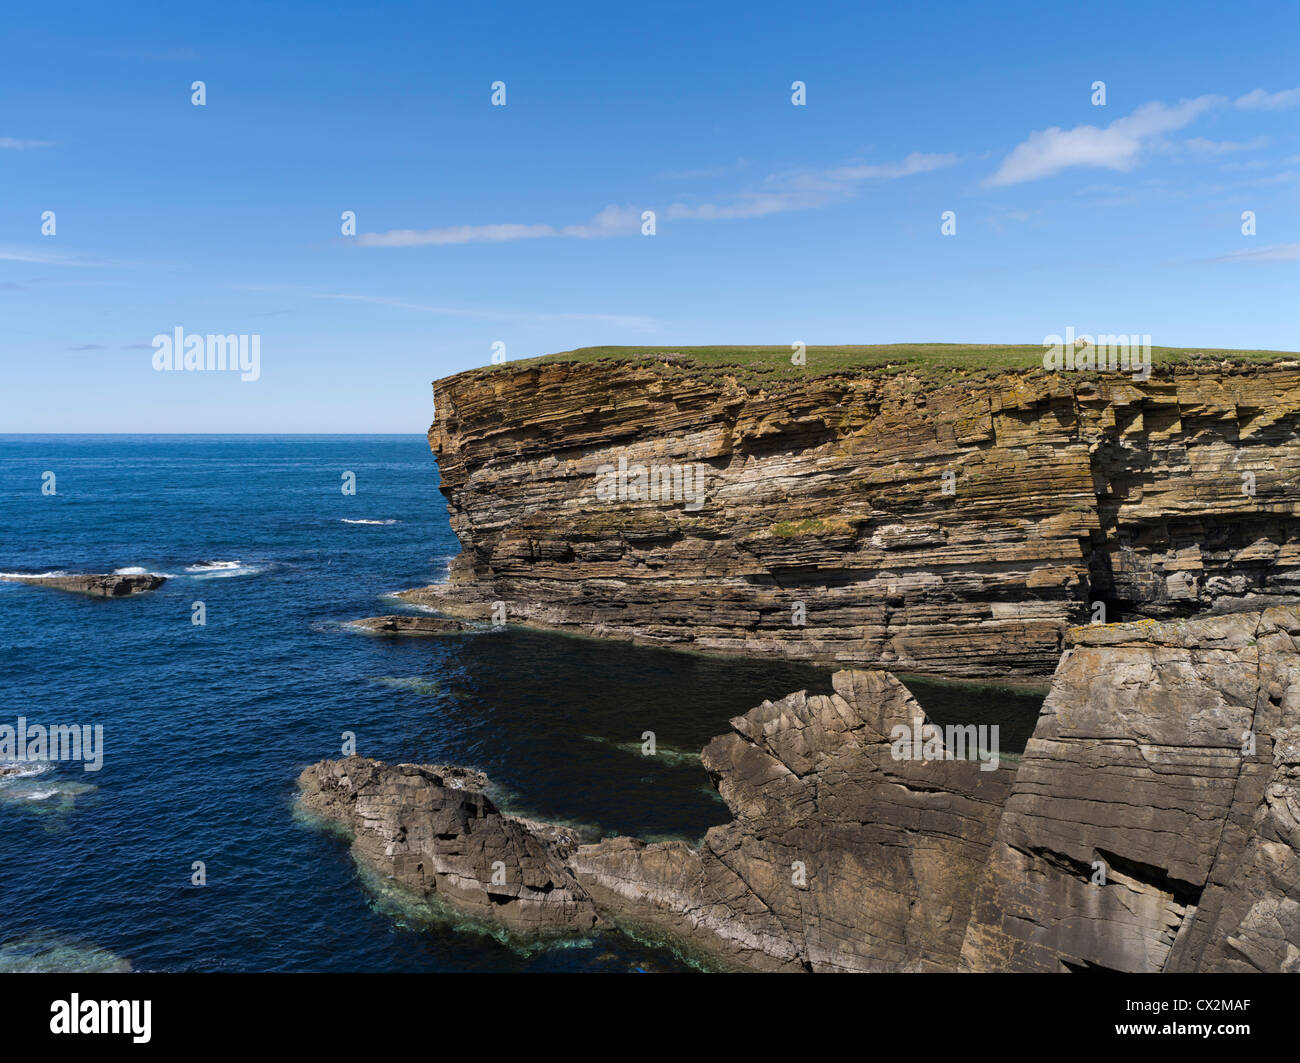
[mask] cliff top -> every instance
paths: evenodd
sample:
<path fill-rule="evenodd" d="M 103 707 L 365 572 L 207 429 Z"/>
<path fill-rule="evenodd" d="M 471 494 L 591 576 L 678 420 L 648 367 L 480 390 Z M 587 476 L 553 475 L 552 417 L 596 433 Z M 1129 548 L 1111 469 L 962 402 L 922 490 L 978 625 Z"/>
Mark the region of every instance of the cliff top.
<path fill-rule="evenodd" d="M 1044 344 L 1023 345 L 944 344 L 911 344 L 807 346 L 805 366 L 791 364 L 792 346 L 637 347 L 625 346 L 587 347 L 504 364 L 490 368 L 519 367 L 542 364 L 608 362 L 659 367 L 670 370 L 724 372 L 744 378 L 774 378 L 866 372 L 918 372 L 928 375 L 980 375 L 994 371 L 1042 369 Z M 1287 351 L 1151 347 L 1153 366 L 1242 364 L 1300 360 L 1300 353 Z"/>

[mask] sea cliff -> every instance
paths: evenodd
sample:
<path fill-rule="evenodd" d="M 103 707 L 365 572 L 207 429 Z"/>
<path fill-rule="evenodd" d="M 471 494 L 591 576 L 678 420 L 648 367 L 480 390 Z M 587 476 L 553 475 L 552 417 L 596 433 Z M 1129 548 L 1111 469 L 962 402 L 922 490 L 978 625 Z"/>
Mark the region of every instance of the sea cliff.
<path fill-rule="evenodd" d="M 975 371 L 906 362 L 816 369 L 812 350 L 807 370 L 775 372 L 673 356 L 546 360 L 465 372 L 435 383 L 436 418 L 429 432 L 453 529 L 463 544 L 446 584 L 407 591 L 408 599 L 448 613 L 719 653 L 772 654 L 828 664 L 963 676 L 1048 677 L 1062 654 L 1067 627 L 1087 621 L 1182 617 L 1264 606 L 1300 593 L 1300 364 L 1294 359 L 1159 362 L 1146 380 L 1124 373 L 1051 372 L 1014 366 Z"/>

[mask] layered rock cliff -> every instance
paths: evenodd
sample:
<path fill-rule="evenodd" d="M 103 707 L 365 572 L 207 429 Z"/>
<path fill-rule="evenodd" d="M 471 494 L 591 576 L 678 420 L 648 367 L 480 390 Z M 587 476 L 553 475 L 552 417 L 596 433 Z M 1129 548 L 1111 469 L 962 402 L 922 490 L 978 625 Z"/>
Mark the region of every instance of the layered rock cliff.
<path fill-rule="evenodd" d="M 1195 621 L 1088 627 L 1072 632 L 1074 644 L 1060 665 L 999 825 L 963 946 L 962 967 L 973 970 L 1051 971 L 1098 968 L 1125 971 L 1300 971 L 1300 609 L 1278 609 Z"/>
<path fill-rule="evenodd" d="M 382 764 L 357 757 L 315 765 L 299 779 L 307 805 L 352 827 L 357 853 L 404 886 L 513 928 L 577 930 L 608 923 L 654 930 L 727 966 L 758 970 L 1300 971 L 1300 610 L 1290 607 L 1210 619 L 1075 628 L 1020 768 L 950 757 L 951 743 L 936 757 L 909 759 L 896 730 L 925 728 L 924 714 L 901 682 L 884 672 L 840 672 L 831 695 L 795 694 L 750 710 L 704 750 L 704 765 L 734 817 L 694 846 L 616 838 L 580 845 L 573 832 L 504 815 L 481 792 L 483 777 L 454 769 Z"/>
<path fill-rule="evenodd" d="M 1257 607 L 1300 590 L 1300 370 L 1291 364 L 1158 368 L 1144 383 L 1124 374 L 1027 371 L 929 376 L 907 369 L 770 379 L 681 365 L 562 361 L 470 371 L 436 383 L 436 420 L 429 432 L 454 530 L 463 544 L 447 584 L 408 592 L 409 599 L 464 617 L 499 619 L 713 652 L 777 654 L 822 663 L 975 676 L 1048 676 L 1061 655 L 1066 628 L 1089 619 L 1100 602 L 1107 620 L 1185 616 L 1244 602 Z"/>

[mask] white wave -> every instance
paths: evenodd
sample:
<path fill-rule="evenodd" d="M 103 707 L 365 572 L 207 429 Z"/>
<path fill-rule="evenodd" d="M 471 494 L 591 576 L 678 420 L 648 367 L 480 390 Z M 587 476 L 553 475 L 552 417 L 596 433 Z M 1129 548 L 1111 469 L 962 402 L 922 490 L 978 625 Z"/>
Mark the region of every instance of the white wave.
<path fill-rule="evenodd" d="M 185 572 L 202 579 L 224 578 L 258 574 L 264 571 L 263 567 L 248 564 L 239 560 L 223 560 L 221 561 L 202 561 L 185 568 Z"/>
<path fill-rule="evenodd" d="M 70 574 L 65 570 L 54 570 L 41 573 L 19 572 L 0 572 L 0 579 L 21 578 L 48 578 L 64 576 Z"/>
<path fill-rule="evenodd" d="M 356 525 L 393 525 L 400 522 L 394 519 L 380 520 L 358 519 L 350 519 L 342 518 L 340 522 Z"/>
<path fill-rule="evenodd" d="M 45 800 L 56 795 L 60 792 L 58 788 L 50 788 L 52 789 L 30 791 L 26 795 L 26 800 L 31 801 L 40 801 Z"/>
<path fill-rule="evenodd" d="M 168 579 L 175 578 L 173 574 L 153 571 L 141 566 L 129 566 L 112 570 L 114 575 L 151 575 Z"/>
<path fill-rule="evenodd" d="M 8 782 L 35 777 L 44 774 L 52 769 L 52 765 L 48 762 L 0 761 L 0 786 Z"/>

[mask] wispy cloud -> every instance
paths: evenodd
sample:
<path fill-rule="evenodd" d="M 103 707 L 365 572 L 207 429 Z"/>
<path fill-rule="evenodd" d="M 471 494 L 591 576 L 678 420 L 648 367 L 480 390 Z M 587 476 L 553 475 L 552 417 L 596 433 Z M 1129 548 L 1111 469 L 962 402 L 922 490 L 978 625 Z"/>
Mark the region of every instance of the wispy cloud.
<path fill-rule="evenodd" d="M 86 268 L 153 268 L 169 270 L 181 268 L 167 263 L 130 261 L 74 252 L 59 252 L 40 247 L 13 245 L 0 245 L 0 261 L 12 261 L 44 265 Z"/>
<path fill-rule="evenodd" d="M 52 146 L 52 142 L 48 141 L 21 139 L 9 137 L 0 137 L 0 150 L 27 150 Z"/>
<path fill-rule="evenodd" d="M 678 201 L 656 212 L 658 216 L 673 220 L 723 220 L 753 218 L 779 213 L 821 207 L 852 197 L 864 183 L 897 179 L 953 165 L 960 160 L 956 154 L 928 154 L 915 152 L 896 162 L 845 166 L 817 171 L 799 171 L 769 176 L 754 189 L 739 192 L 721 201 L 692 204 Z M 586 239 L 634 235 L 641 231 L 643 207 L 609 205 L 587 222 L 562 226 L 512 223 L 445 227 L 420 230 L 404 229 L 359 234 L 356 244 L 366 247 L 440 246 L 560 237 Z"/>
<path fill-rule="evenodd" d="M 1262 89 L 1256 89 L 1237 98 L 1233 103 L 1234 107 L 1245 110 L 1280 110 L 1289 108 L 1300 104 L 1300 87 L 1271 94 Z"/>
<path fill-rule="evenodd" d="M 1224 102 L 1222 97 L 1206 95 L 1171 106 L 1158 102 L 1145 103 L 1132 113 L 1101 128 L 1091 125 L 1080 125 L 1069 130 L 1053 127 L 1033 133 L 1006 156 L 997 171 L 983 182 L 987 187 L 1005 186 L 1049 177 L 1071 167 L 1089 167 L 1125 171 L 1131 170 L 1154 138 L 1185 127 L 1207 110 Z"/>
<path fill-rule="evenodd" d="M 361 233 L 356 241 L 360 246 L 377 247 L 443 246 L 476 243 L 506 242 L 553 237 L 588 239 L 633 234 L 640 230 L 640 211 L 633 208 L 610 205 L 586 222 L 558 227 L 546 224 L 512 224 L 465 225 L 417 230 L 392 230 L 380 233 Z"/>
<path fill-rule="evenodd" d="M 335 292 L 319 292 L 281 286 L 260 286 L 240 285 L 240 290 L 298 295 L 313 299 L 368 304 L 411 312 L 480 320 L 513 321 L 523 323 L 551 323 L 561 321 L 582 321 L 604 323 L 626 328 L 643 329 L 657 328 L 661 322 L 654 318 L 642 316 L 584 312 L 531 312 L 459 307 L 427 303 L 401 298 L 366 294 Z"/>
<path fill-rule="evenodd" d="M 1239 251 L 1206 260 L 1213 262 L 1263 262 L 1296 261 L 1300 260 L 1300 243 L 1289 243 Z"/>
<path fill-rule="evenodd" d="M 111 265 L 113 261 L 94 256 L 78 254 L 68 254 L 44 249 L 11 245 L 0 245 L 0 260 L 52 265 L 88 267 L 93 266 Z"/>
<path fill-rule="evenodd" d="M 1185 147 L 1199 154 L 1214 155 L 1256 150 L 1265 146 L 1269 143 L 1269 138 L 1265 136 L 1260 136 L 1248 141 L 1241 142 L 1233 141 L 1215 141 L 1202 137 L 1191 138 L 1183 143 Z"/>
<path fill-rule="evenodd" d="M 928 153 L 913 152 L 901 160 L 879 164 L 859 164 L 814 171 L 798 171 L 769 176 L 757 189 L 740 192 L 726 201 L 697 204 L 673 203 L 664 212 L 669 219 L 723 220 L 760 217 L 772 214 L 823 207 L 852 198 L 864 184 L 897 179 L 952 166 L 960 160 L 954 153 Z"/>

